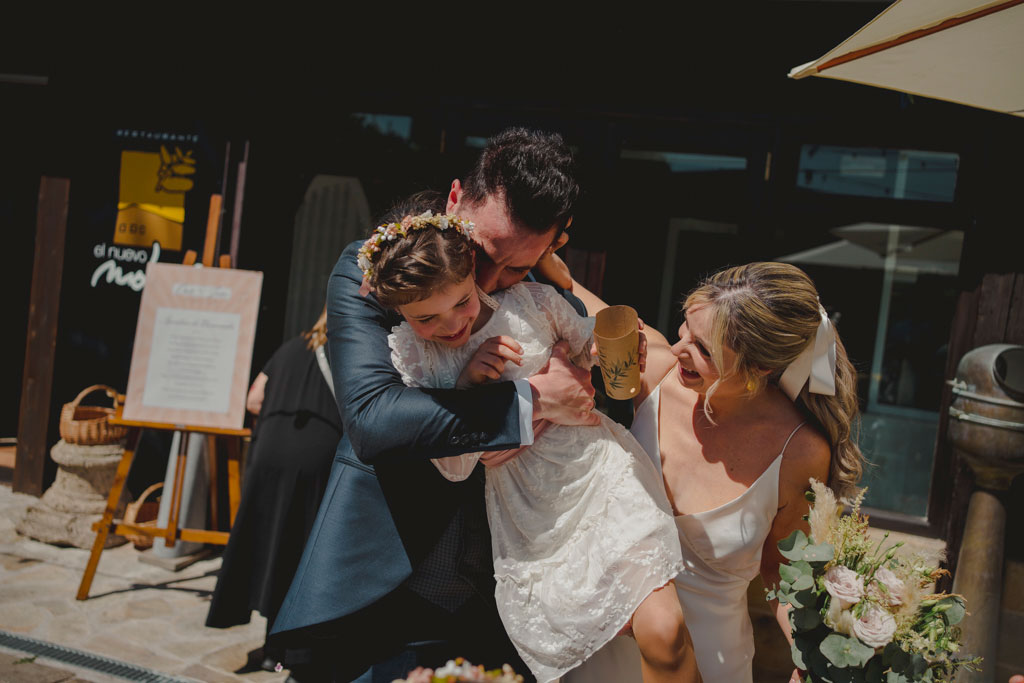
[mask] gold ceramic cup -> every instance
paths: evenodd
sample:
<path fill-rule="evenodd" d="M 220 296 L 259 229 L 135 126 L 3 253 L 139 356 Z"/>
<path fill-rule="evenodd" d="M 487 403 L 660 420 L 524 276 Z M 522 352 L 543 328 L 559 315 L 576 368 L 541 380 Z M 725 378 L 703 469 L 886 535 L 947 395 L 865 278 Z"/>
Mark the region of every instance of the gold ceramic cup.
<path fill-rule="evenodd" d="M 594 334 L 598 352 L 599 361 L 607 395 L 615 399 L 629 399 L 635 397 L 640 389 L 638 316 L 636 310 L 628 306 L 620 305 L 606 308 L 597 313 Z"/>

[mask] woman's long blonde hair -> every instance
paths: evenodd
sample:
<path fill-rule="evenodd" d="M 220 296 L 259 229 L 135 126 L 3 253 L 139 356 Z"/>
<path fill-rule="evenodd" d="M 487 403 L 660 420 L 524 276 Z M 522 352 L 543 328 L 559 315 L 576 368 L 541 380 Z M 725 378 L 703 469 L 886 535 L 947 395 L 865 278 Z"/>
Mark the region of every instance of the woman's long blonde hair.
<path fill-rule="evenodd" d="M 315 323 L 309 330 L 302 333 L 302 335 L 307 341 L 307 348 L 311 350 L 315 350 L 325 344 L 327 339 L 326 320 L 327 322 L 327 309 L 325 304 L 321 314 Z"/>
<path fill-rule="evenodd" d="M 705 410 L 710 412 L 710 401 L 720 382 L 736 375 L 741 376 L 752 396 L 762 390 L 766 383 L 776 383 L 789 364 L 814 340 L 821 320 L 820 304 L 814 284 L 802 270 L 789 264 L 770 262 L 756 262 L 742 266 L 727 268 L 709 277 L 686 297 L 684 309 L 707 305 L 711 314 L 711 338 L 707 340 L 712 359 L 721 376 L 705 394 Z M 829 486 L 841 496 L 850 495 L 861 477 L 864 459 L 852 430 L 858 421 L 859 407 L 856 389 L 856 373 L 837 334 L 836 339 L 836 396 L 810 393 L 806 384 L 798 394 L 803 407 L 818 424 L 829 440 L 832 450 Z M 725 368 L 723 360 L 723 347 L 731 348 L 736 358 L 733 368 Z"/>

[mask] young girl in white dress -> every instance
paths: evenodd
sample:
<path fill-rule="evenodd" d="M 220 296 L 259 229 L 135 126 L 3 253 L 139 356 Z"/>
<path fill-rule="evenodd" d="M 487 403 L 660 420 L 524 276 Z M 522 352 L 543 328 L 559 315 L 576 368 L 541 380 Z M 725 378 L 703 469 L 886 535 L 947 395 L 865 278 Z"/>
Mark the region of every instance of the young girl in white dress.
<path fill-rule="evenodd" d="M 471 454 L 433 460 L 443 475 L 454 481 L 467 477 L 480 460 L 486 465 L 486 507 L 491 533 L 498 609 L 509 637 L 539 682 L 552 681 L 574 668 L 631 623 L 641 655 L 643 681 L 699 681 L 690 639 L 675 591 L 661 590 L 682 568 L 677 533 L 658 470 L 626 429 L 602 415 L 599 426 L 534 425 L 535 443 L 514 452 Z M 552 353 L 566 353 L 579 365 L 589 368 L 593 319 L 582 318 L 553 288 L 535 283 L 519 283 L 490 297 L 476 287 L 473 276 L 474 254 L 468 235 L 473 225 L 456 217 L 426 213 L 378 228 L 359 253 L 365 289 L 406 318 L 389 337 L 394 365 L 409 386 L 437 388 L 464 387 L 487 381 L 527 378 L 541 370 Z"/>

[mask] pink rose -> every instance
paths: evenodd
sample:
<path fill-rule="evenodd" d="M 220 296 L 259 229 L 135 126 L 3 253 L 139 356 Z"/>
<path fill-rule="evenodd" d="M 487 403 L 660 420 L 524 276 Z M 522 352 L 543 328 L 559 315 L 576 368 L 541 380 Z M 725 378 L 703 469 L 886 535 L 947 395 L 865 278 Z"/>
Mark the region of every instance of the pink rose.
<path fill-rule="evenodd" d="M 850 568 L 839 566 L 834 566 L 827 571 L 824 578 L 824 584 L 827 591 L 834 599 L 839 601 L 841 609 L 845 609 L 858 602 L 864 594 L 863 578 Z"/>
<path fill-rule="evenodd" d="M 881 567 L 875 573 L 874 578 L 876 582 L 885 586 L 885 591 L 874 586 L 872 592 L 873 596 L 891 606 L 898 606 L 903 604 L 903 595 L 905 592 L 905 586 L 902 580 L 896 576 L 896 574 L 887 568 Z"/>
<path fill-rule="evenodd" d="M 867 646 L 877 648 L 884 646 L 891 641 L 896 629 L 896 621 L 890 614 L 872 604 L 865 612 L 853 625 L 854 634 Z"/>
<path fill-rule="evenodd" d="M 396 683 L 431 683 L 433 676 L 433 670 L 421 666 L 412 671 L 409 672 L 407 678 L 403 681 L 399 681 Z"/>

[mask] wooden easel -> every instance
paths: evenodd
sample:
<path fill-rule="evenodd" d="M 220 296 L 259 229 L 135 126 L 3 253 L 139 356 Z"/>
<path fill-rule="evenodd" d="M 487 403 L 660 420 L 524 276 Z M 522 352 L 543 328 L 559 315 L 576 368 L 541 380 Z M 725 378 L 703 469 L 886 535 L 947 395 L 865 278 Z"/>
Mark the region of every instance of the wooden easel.
<path fill-rule="evenodd" d="M 224 545 L 228 542 L 229 532 L 204 529 L 179 528 L 187 448 L 186 434 L 204 434 L 207 440 L 210 481 L 211 526 L 215 529 L 218 525 L 217 514 L 217 438 L 222 439 L 226 445 L 230 518 L 230 526 L 234 523 L 240 499 L 240 439 L 250 435 L 250 429 L 226 429 L 177 424 L 123 420 L 124 394 L 116 398 L 115 415 L 110 418 L 110 424 L 129 427 L 126 447 L 116 472 L 103 515 L 93 526 L 97 535 L 76 596 L 79 601 L 87 598 L 108 535 L 132 532 L 156 538 L 164 538 L 167 546 L 172 548 L 177 540 Z M 114 519 L 143 429 L 183 432 L 179 446 L 168 521 L 166 527 L 144 526 Z M 202 264 L 207 267 L 213 266 L 220 224 L 221 196 L 214 194 L 211 198 Z M 188 250 L 182 262 L 186 265 L 194 265 L 197 258 L 196 251 Z M 218 265 L 223 268 L 231 268 L 231 257 L 225 254 L 220 256 Z"/>

